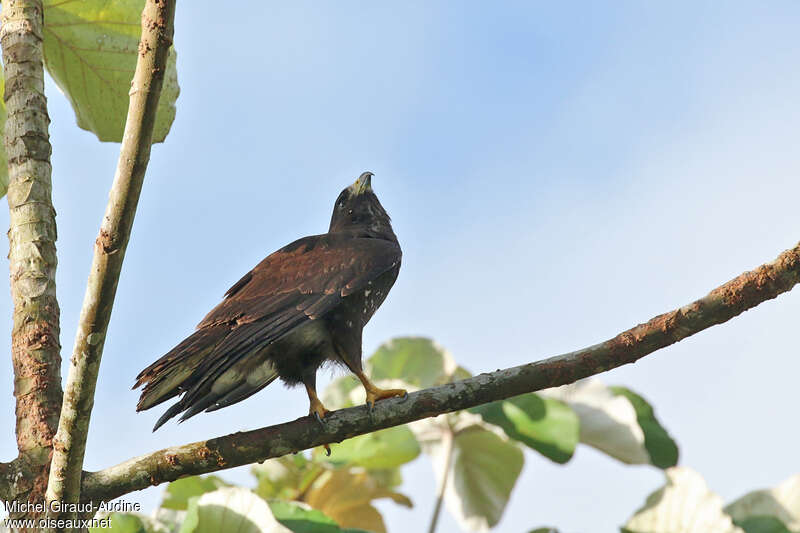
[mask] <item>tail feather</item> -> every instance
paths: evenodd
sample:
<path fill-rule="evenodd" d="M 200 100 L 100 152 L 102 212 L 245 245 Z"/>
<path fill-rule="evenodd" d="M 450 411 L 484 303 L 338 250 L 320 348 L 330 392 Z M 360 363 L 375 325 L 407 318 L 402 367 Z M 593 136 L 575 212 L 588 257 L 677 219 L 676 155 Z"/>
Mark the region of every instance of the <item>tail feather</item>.
<path fill-rule="evenodd" d="M 186 410 L 179 420 L 182 422 L 201 412 L 211 412 L 243 400 L 256 393 L 274 381 L 278 376 L 277 371 L 267 357 L 267 352 L 257 349 L 215 377 L 199 390 L 193 390 L 181 399 L 182 411 Z"/>
<path fill-rule="evenodd" d="M 170 419 L 181 413 L 181 422 L 203 411 L 213 411 L 240 401 L 263 389 L 279 376 L 269 358 L 269 348 L 255 346 L 234 358 L 218 349 L 230 332 L 230 327 L 223 324 L 200 329 L 138 375 L 135 387 L 145 385 L 137 406 L 137 411 L 145 410 L 180 395 L 180 400 L 170 407 L 159 419 L 152 430 L 155 431 Z"/>
<path fill-rule="evenodd" d="M 206 356 L 212 352 L 225 337 L 230 329 L 226 324 L 198 330 L 166 354 L 142 371 L 137 377 L 134 389 L 144 385 L 137 407 L 137 412 L 148 409 L 172 398 L 191 387 L 196 378 L 195 371 Z"/>
<path fill-rule="evenodd" d="M 154 426 L 152 431 L 154 432 L 165 423 L 179 413 L 185 408 L 182 404 L 182 402 L 178 402 L 170 407 L 158 420 Z"/>
<path fill-rule="evenodd" d="M 223 397 L 218 400 L 212 405 L 206 409 L 206 412 L 211 412 L 238 402 L 247 398 L 260 391 L 274 381 L 278 376 L 277 372 L 275 372 L 262 383 L 255 386 L 248 382 L 243 383 L 233 390 L 228 393 Z"/>

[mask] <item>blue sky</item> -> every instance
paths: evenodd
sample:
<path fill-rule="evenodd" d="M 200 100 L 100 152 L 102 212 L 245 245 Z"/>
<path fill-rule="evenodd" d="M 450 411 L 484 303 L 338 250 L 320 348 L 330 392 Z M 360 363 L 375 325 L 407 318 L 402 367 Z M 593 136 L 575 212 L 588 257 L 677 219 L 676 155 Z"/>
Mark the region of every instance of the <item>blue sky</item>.
<path fill-rule="evenodd" d="M 800 121 L 800 43 L 796 34 L 800 9 L 795 2 L 669 3 L 488 3 L 474 2 L 335 2 L 251 3 L 247 12 L 222 15 L 207 2 L 182 2 L 178 7 L 175 36 L 181 92 L 176 121 L 165 144 L 154 147 L 105 347 L 85 468 L 95 470 L 159 448 L 294 419 L 308 411 L 304 391 L 274 385 L 244 403 L 150 433 L 158 412 L 134 413 L 137 394 L 129 390 L 136 373 L 187 335 L 230 285 L 268 253 L 298 237 L 325 231 L 335 196 L 363 170 L 374 171 L 373 185 L 390 214 L 404 250 L 404 266 L 390 297 L 365 330 L 365 354 L 395 335 L 432 336 L 474 373 L 515 365 L 593 344 L 660 313 L 692 301 L 728 279 L 771 259 L 800 240 L 798 125 Z M 607 383 L 624 384 L 646 396 L 681 447 L 681 464 L 697 469 L 727 502 L 749 490 L 774 485 L 797 471 L 797 376 L 800 371 L 795 334 L 800 298 L 796 291 L 629 366 L 601 376 Z M 614 532 L 664 479 L 655 468 L 625 466 L 582 446 L 568 465 L 560 467 L 526 451 L 526 464 L 498 531 L 512 533 L 551 523 L 566 531 Z M 62 346 L 70 351 L 97 231 L 118 157 L 118 144 L 99 144 L 93 135 L 78 129 L 68 104 L 52 82 L 47 87 L 52 124 L 54 199 L 59 223 L 58 293 L 62 311 Z M 431 514 L 435 482 L 429 461 L 423 456 L 404 469 L 405 489 L 417 505 L 412 511 L 381 503 L 390 531 L 423 530 Z M 14 456 L 10 363 L 0 384 L 9 393 L 0 419 L 7 429 L 0 445 L 5 460 Z M 128 497 L 152 508 L 164 490 L 160 486 Z M 222 474 L 237 483 L 250 479 L 244 469 Z M 459 531 L 454 519 L 444 516 L 438 531 Z M 9 297 L 0 298 L 0 316 L 10 317 Z"/>

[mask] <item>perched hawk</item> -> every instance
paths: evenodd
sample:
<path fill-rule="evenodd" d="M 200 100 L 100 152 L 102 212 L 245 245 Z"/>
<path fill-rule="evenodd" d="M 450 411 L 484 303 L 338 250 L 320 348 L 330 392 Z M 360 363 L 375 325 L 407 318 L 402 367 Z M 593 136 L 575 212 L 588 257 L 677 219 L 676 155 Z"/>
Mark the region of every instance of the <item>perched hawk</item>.
<path fill-rule="evenodd" d="M 353 184 L 342 191 L 335 203 L 328 233 L 302 238 L 269 255 L 228 290 L 223 301 L 207 314 L 194 333 L 139 374 L 134 388 L 144 385 L 136 411 L 145 410 L 177 396 L 182 396 L 156 423 L 154 430 L 181 412 L 181 422 L 202 411 L 213 411 L 241 401 L 257 392 L 279 377 L 288 385 L 304 383 L 310 402 L 309 413 L 321 420 L 328 412 L 317 396 L 315 383 L 316 371 L 327 360 L 348 367 L 363 382 L 370 406 L 380 399 L 405 395 L 405 390 L 381 390 L 371 383 L 362 371 L 362 329 L 386 297 L 398 274 L 401 262 L 401 250 L 388 216 L 371 187 L 372 172 L 364 172 Z"/>

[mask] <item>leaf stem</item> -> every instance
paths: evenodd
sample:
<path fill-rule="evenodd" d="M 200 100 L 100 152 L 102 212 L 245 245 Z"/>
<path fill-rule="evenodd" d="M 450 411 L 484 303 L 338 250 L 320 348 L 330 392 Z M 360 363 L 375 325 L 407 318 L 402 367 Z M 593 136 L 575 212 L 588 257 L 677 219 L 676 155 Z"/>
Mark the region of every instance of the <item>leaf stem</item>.
<path fill-rule="evenodd" d="M 444 434 L 443 442 L 445 459 L 443 463 L 442 470 L 440 477 L 440 484 L 436 502 L 428 531 L 428 533 L 435 533 L 445 493 L 451 465 L 454 446 L 455 436 L 452 429 Z"/>

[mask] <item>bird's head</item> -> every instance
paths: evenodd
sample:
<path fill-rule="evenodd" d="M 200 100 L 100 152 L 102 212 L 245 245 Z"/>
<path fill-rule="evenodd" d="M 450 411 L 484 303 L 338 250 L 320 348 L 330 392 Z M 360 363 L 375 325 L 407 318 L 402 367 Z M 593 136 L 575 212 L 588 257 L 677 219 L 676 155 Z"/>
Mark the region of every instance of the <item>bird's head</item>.
<path fill-rule="evenodd" d="M 354 231 L 362 237 L 380 238 L 388 240 L 396 241 L 397 239 L 392 229 L 389 216 L 380 203 L 371 186 L 372 172 L 363 172 L 354 183 L 342 191 L 336 201 L 334 207 L 329 230 L 331 232 Z"/>

